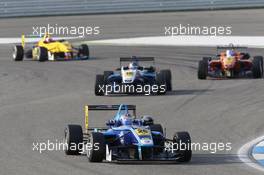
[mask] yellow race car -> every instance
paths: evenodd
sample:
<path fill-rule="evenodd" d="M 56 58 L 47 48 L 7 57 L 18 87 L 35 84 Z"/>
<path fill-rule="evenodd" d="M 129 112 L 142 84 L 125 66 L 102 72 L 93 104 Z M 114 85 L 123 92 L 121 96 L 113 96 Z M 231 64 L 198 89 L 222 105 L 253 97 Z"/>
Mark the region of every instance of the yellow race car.
<path fill-rule="evenodd" d="M 28 58 L 42 62 L 47 61 L 56 61 L 77 60 L 85 60 L 89 59 L 89 49 L 88 45 L 84 44 L 78 45 L 80 46 L 75 47 L 67 41 L 63 40 L 55 40 L 51 38 L 49 34 L 47 34 L 41 38 L 38 42 L 32 45 L 29 46 L 31 47 L 26 47 L 25 40 L 25 35 L 22 35 L 22 40 L 21 44 L 13 46 L 13 60 L 16 61 L 23 61 L 24 57 Z"/>

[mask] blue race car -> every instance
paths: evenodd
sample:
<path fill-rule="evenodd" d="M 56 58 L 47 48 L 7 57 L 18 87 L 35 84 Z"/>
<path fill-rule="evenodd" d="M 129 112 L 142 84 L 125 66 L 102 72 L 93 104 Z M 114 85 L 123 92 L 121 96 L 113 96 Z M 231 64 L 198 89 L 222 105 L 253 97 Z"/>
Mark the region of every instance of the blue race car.
<path fill-rule="evenodd" d="M 120 105 L 89 105 L 85 106 L 85 128 L 84 133 L 81 125 L 68 125 L 65 130 L 65 142 L 66 146 L 65 153 L 68 155 L 86 154 L 90 162 L 99 162 L 106 161 L 110 162 L 129 161 L 161 161 L 184 162 L 190 162 L 192 155 L 192 151 L 188 145 L 191 145 L 191 139 L 188 132 L 176 132 L 173 137 L 173 139 L 167 139 L 160 124 L 155 124 L 153 118 L 150 116 L 143 116 L 139 118 L 136 117 L 136 106 L 132 105 L 126 105 L 122 104 Z M 97 111 L 102 110 L 106 111 L 113 110 L 117 110 L 117 112 L 112 119 L 106 122 L 106 127 L 94 127 L 92 128 L 88 126 L 88 114 L 91 109 Z"/>
<path fill-rule="evenodd" d="M 168 91 L 172 91 L 171 74 L 171 70 L 163 70 L 157 71 L 154 66 L 155 62 L 153 57 L 137 57 L 133 56 L 133 57 L 124 58 L 120 58 L 120 68 L 117 68 L 116 71 L 106 71 L 102 74 L 96 75 L 95 90 L 95 95 L 100 96 L 111 94 L 140 94 L 145 93 L 150 91 L 153 94 L 164 94 Z M 141 66 L 138 62 L 149 62 L 153 62 L 153 65 L 149 66 Z M 129 64 L 125 66 L 122 65 L 122 62 L 129 62 Z"/>

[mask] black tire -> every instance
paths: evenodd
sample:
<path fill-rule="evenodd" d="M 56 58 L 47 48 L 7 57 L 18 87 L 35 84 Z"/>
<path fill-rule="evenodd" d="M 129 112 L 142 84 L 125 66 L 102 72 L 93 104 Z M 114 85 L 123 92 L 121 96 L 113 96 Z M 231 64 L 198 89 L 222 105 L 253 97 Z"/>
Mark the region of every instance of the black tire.
<path fill-rule="evenodd" d="M 148 69 L 147 67 L 148 72 L 153 73 L 156 71 L 156 68 L 152 66 L 151 65 Z"/>
<path fill-rule="evenodd" d="M 161 147 L 159 147 L 154 149 L 154 155 L 155 153 L 159 153 L 163 152 L 165 143 L 164 137 L 159 135 L 156 135 L 152 134 L 152 138 L 153 138 L 154 145 L 159 146 Z M 155 131 L 161 133 L 163 136 L 163 128 L 161 124 L 152 124 L 154 125 L 149 125 L 151 131 Z"/>
<path fill-rule="evenodd" d="M 154 125 L 154 119 L 152 117 L 148 116 L 144 116 L 142 117 L 143 125 L 146 126 Z"/>
<path fill-rule="evenodd" d="M 98 96 L 103 96 L 104 94 L 105 87 L 103 86 L 105 85 L 104 80 L 104 75 L 96 75 L 95 90 L 95 95 Z M 102 87 L 104 87 L 103 89 L 102 91 Z"/>
<path fill-rule="evenodd" d="M 261 64 L 261 76 L 262 78 L 264 73 L 263 64 L 263 58 L 264 57 L 260 56 Z"/>
<path fill-rule="evenodd" d="M 264 74 L 263 67 L 263 56 L 255 56 L 255 58 L 259 59 L 259 60 L 261 63 L 261 77 L 263 77 L 263 72 Z"/>
<path fill-rule="evenodd" d="M 171 81 L 172 75 L 170 70 L 161 70 L 160 73 L 161 71 L 163 75 L 164 74 L 165 81 L 166 83 L 166 87 L 167 91 L 172 91 L 172 79 Z"/>
<path fill-rule="evenodd" d="M 212 58 L 210 57 L 203 57 L 203 59 L 202 60 L 208 63 L 208 62 L 212 60 Z"/>
<path fill-rule="evenodd" d="M 89 161 L 92 162 L 102 162 L 105 158 L 106 150 L 106 146 L 105 139 L 103 133 L 96 132 L 92 132 L 91 135 L 90 139 L 90 143 L 93 145 L 92 148 L 93 149 L 87 150 L 87 156 Z"/>
<path fill-rule="evenodd" d="M 159 132 L 163 134 L 163 128 L 161 124 L 152 124 L 154 125 L 149 125 L 151 131 L 154 131 Z"/>
<path fill-rule="evenodd" d="M 204 60 L 200 60 L 202 61 L 199 61 L 198 66 L 198 79 L 206 79 L 208 72 L 208 62 Z"/>
<path fill-rule="evenodd" d="M 47 61 L 48 61 L 48 50 L 44 47 L 39 47 L 38 50 L 38 61 L 42 62 Z"/>
<path fill-rule="evenodd" d="M 13 48 L 13 60 L 16 61 L 23 61 L 24 55 L 24 50 L 22 46 L 20 45 L 15 45 Z"/>
<path fill-rule="evenodd" d="M 68 125 L 65 129 L 64 133 L 65 135 L 65 142 L 67 145 L 66 149 L 65 150 L 65 154 L 68 155 L 79 155 L 82 150 L 81 145 L 82 142 L 83 144 L 83 136 L 82 127 L 79 125 Z M 77 149 L 74 149 L 75 148 Z"/>
<path fill-rule="evenodd" d="M 261 56 L 256 56 L 253 58 L 252 65 L 252 72 L 253 78 L 262 78 L 263 76 L 263 57 Z"/>
<path fill-rule="evenodd" d="M 157 94 L 160 95 L 166 94 L 167 90 L 167 84 L 166 86 L 165 76 L 164 72 L 159 72 L 158 74 L 157 72 L 156 79 L 158 87 L 158 91 Z"/>
<path fill-rule="evenodd" d="M 248 60 L 250 57 L 249 53 L 242 53 L 240 54 L 244 56 L 240 59 L 244 60 Z"/>
<path fill-rule="evenodd" d="M 189 133 L 184 131 L 182 132 L 176 132 L 173 137 L 173 143 L 179 144 L 178 145 L 178 147 L 181 146 L 180 143 L 184 144 L 187 146 L 181 149 L 181 151 L 179 148 L 178 152 L 180 153 L 180 158 L 179 156 L 178 162 L 188 162 L 190 161 L 192 157 L 191 142 L 191 138 Z"/>
<path fill-rule="evenodd" d="M 106 83 L 109 76 L 113 74 L 113 71 L 104 71 L 104 82 Z"/>
<path fill-rule="evenodd" d="M 81 55 L 89 57 L 90 55 L 90 53 L 88 45 L 84 44 L 81 44 L 79 48 L 79 54 L 83 54 Z"/>

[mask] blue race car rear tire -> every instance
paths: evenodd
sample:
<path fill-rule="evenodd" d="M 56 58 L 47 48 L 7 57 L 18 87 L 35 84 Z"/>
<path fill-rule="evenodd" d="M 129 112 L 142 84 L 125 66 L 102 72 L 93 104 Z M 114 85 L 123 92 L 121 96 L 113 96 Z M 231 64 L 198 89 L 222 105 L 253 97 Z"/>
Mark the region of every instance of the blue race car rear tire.
<path fill-rule="evenodd" d="M 82 127 L 79 125 L 68 125 L 65 129 L 64 133 L 65 135 L 65 142 L 67 145 L 66 149 L 64 150 L 66 155 L 79 155 L 82 150 L 81 149 L 80 144 L 83 143 L 83 136 Z"/>
<path fill-rule="evenodd" d="M 163 152 L 165 143 L 164 137 L 163 136 L 163 128 L 161 124 L 152 124 L 154 125 L 149 125 L 151 131 L 153 131 L 161 133 L 162 135 L 156 135 L 152 134 L 153 141 L 155 146 L 160 146 L 160 148 L 156 148 L 154 149 L 154 153 L 159 153 Z"/>
<path fill-rule="evenodd" d="M 167 90 L 166 79 L 165 81 L 165 76 L 164 72 L 159 72 L 158 74 L 157 72 L 156 80 L 158 87 L 159 85 L 158 93 L 156 94 L 161 95 L 162 95 L 166 94 Z M 163 87 L 163 88 L 160 87 L 164 86 Z"/>
<path fill-rule="evenodd" d="M 179 148 L 178 153 L 180 153 L 180 158 L 179 156 L 178 162 L 188 162 L 190 161 L 192 157 L 191 142 L 191 138 L 189 133 L 184 131 L 182 132 L 177 132 L 174 134 L 173 141 L 174 144 L 178 144 L 178 148 L 183 145 L 180 144 L 184 144 L 186 146 L 184 149 L 180 149 Z"/>
<path fill-rule="evenodd" d="M 171 76 L 172 78 L 171 71 L 166 69 L 167 70 L 163 70 L 159 71 L 164 75 L 164 78 L 166 83 L 166 87 L 167 91 L 172 91 L 172 83 Z"/>
<path fill-rule="evenodd" d="M 106 150 L 106 146 L 105 139 L 103 133 L 97 132 L 92 132 L 91 135 L 90 140 L 90 144 L 91 142 L 92 148 L 89 150 L 87 150 L 87 156 L 89 161 L 92 162 L 102 162 L 104 158 L 105 160 Z"/>
<path fill-rule="evenodd" d="M 161 124 L 152 124 L 154 125 L 149 125 L 151 131 L 154 131 L 159 132 L 163 134 L 163 128 Z"/>

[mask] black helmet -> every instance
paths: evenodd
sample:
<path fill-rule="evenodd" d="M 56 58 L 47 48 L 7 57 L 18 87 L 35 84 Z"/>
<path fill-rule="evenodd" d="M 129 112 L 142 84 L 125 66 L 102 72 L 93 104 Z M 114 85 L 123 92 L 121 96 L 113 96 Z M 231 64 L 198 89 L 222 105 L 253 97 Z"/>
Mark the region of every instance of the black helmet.
<path fill-rule="evenodd" d="M 144 116 L 142 117 L 143 125 L 147 126 L 145 125 L 153 125 L 154 123 L 154 121 L 152 117 L 150 116 Z"/>

